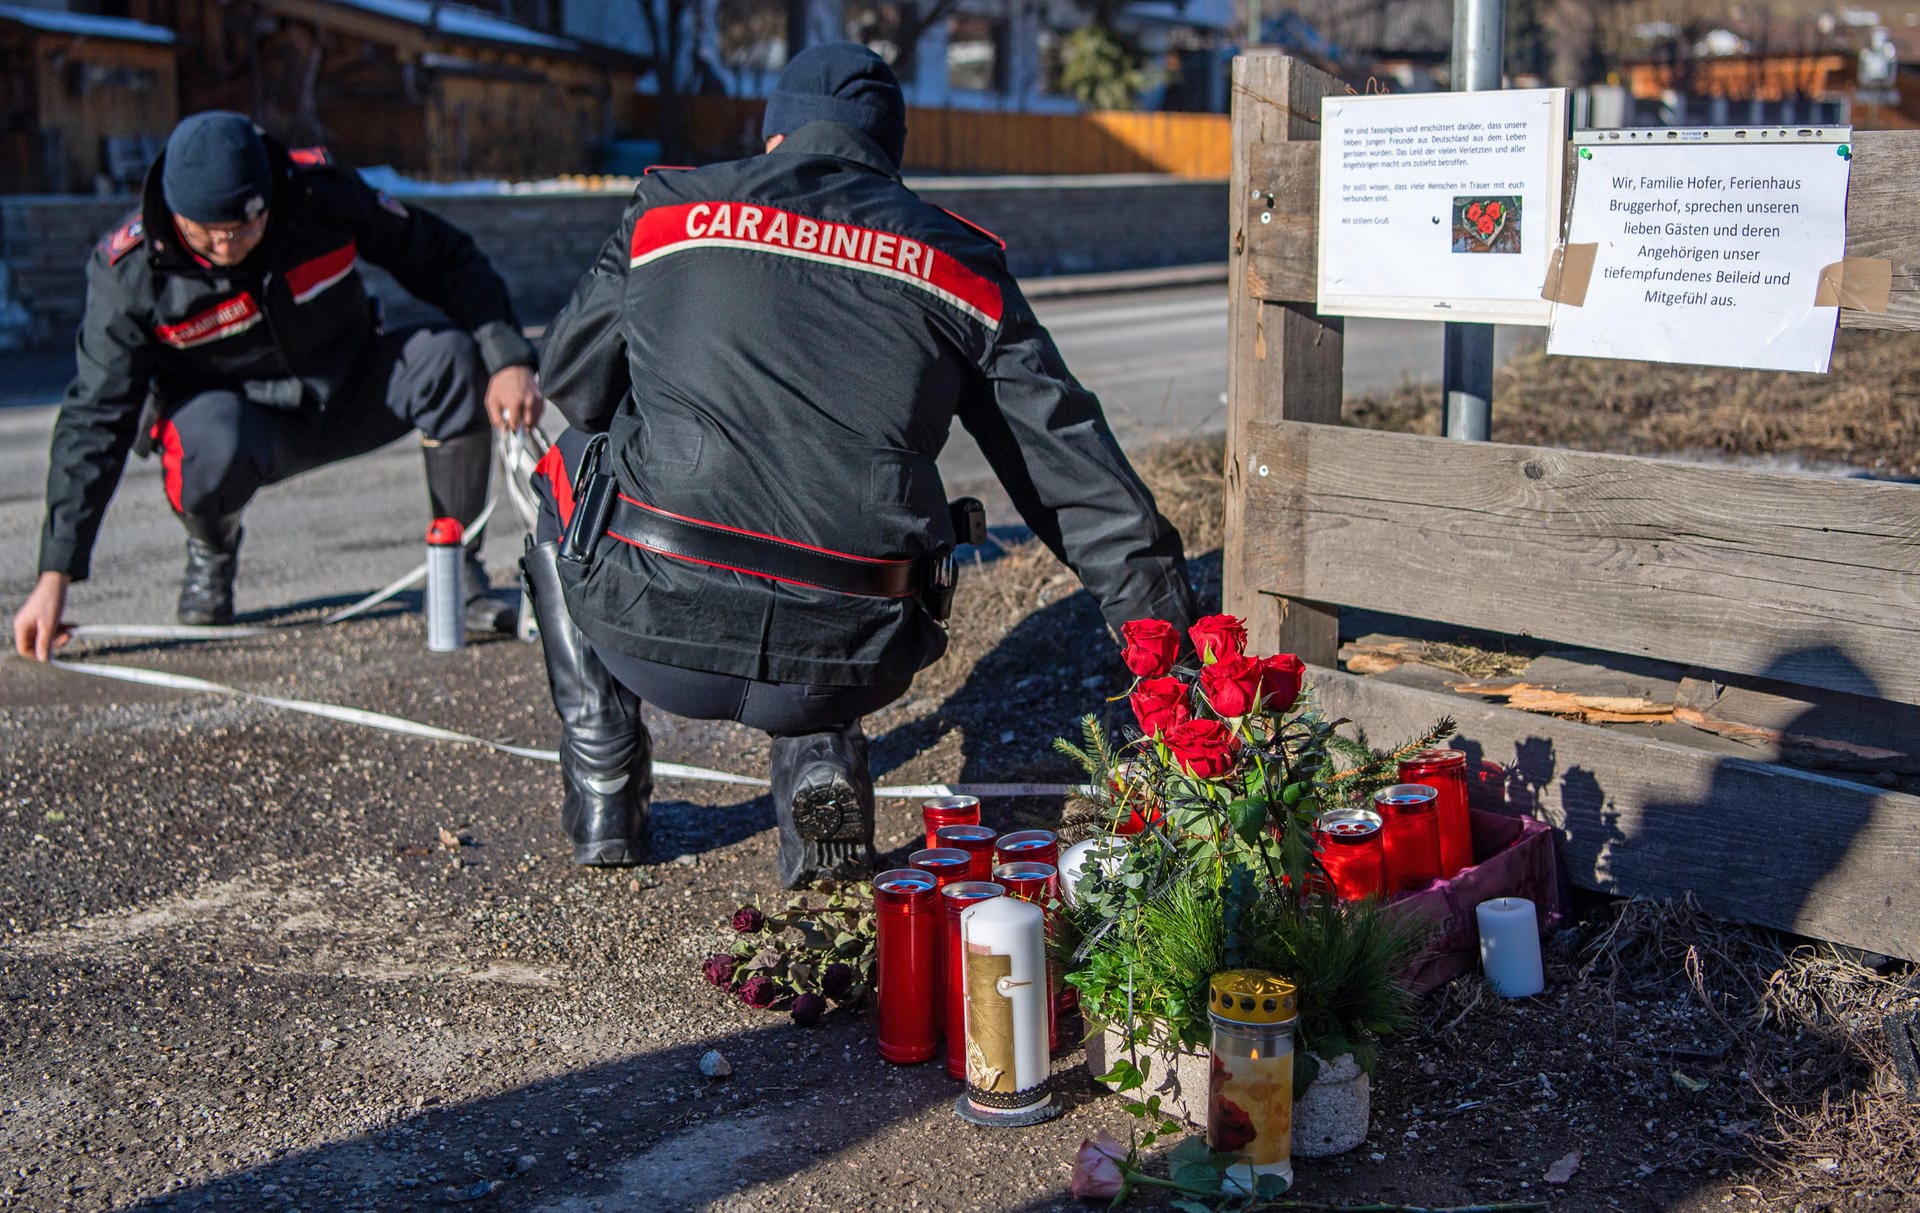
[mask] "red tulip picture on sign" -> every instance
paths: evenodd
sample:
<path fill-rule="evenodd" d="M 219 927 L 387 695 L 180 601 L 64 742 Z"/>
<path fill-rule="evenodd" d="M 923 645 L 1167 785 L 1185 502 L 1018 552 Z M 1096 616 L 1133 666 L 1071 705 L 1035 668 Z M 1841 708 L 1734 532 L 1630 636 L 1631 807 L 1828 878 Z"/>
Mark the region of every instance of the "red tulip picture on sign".
<path fill-rule="evenodd" d="M 1520 196 L 1469 196 L 1457 195 L 1453 197 L 1452 253 L 1493 253 L 1518 254 L 1522 252 L 1520 215 L 1521 201 Z"/>

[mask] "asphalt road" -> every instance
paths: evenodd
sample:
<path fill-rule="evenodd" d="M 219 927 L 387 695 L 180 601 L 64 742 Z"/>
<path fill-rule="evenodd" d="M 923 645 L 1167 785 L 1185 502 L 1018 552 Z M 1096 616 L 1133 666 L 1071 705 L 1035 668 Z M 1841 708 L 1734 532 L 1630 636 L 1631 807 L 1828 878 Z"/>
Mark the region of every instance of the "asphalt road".
<path fill-rule="evenodd" d="M 420 561 L 426 499 L 414 442 L 405 439 L 372 456 L 316 472 L 262 493 L 249 510 L 238 603 L 242 615 L 277 614 L 319 602 L 345 601 L 385 584 Z M 1225 426 L 1227 298 L 1223 284 L 1043 299 L 1035 303 L 1077 376 L 1100 396 L 1116 435 L 1131 450 L 1167 436 L 1219 434 Z M 70 614 L 79 621 L 119 623 L 171 621 L 184 542 L 161 497 L 159 460 L 131 461 L 96 548 L 93 580 L 75 589 Z M 0 412 L 0 599 L 9 613 L 31 586 L 43 506 L 47 442 L 55 412 L 56 386 L 24 390 L 17 379 L 3 394 L 18 403 Z M 1403 381 L 1438 382 L 1441 366 L 1440 325 L 1360 320 L 1347 325 L 1346 382 L 1349 393 L 1389 389 Z M 940 465 L 951 490 L 984 496 L 995 522 L 1013 521 L 981 454 L 958 426 Z M 512 571 L 520 540 L 512 525 L 491 532 L 486 549 L 491 568 Z M 54 385 L 62 374 L 58 355 L 37 355 L 22 362 L 29 376 Z M 1500 353 L 1505 358 L 1531 331 L 1506 329 L 1500 333 Z"/>

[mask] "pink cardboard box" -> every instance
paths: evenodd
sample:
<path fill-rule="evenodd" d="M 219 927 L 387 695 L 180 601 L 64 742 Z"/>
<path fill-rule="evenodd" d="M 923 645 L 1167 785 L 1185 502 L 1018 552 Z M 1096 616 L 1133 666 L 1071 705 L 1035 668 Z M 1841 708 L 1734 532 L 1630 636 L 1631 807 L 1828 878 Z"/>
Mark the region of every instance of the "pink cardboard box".
<path fill-rule="evenodd" d="M 1437 880 L 1424 889 L 1399 895 L 1387 904 L 1390 914 L 1415 915 L 1433 922 L 1435 935 L 1402 977 L 1410 991 L 1422 996 L 1461 974 L 1478 969 L 1480 961 L 1476 907 L 1485 900 L 1508 896 L 1528 898 L 1535 904 L 1542 940 L 1564 920 L 1554 840 L 1551 829 L 1533 818 L 1471 808 L 1473 849 L 1477 862 L 1446 880 Z"/>

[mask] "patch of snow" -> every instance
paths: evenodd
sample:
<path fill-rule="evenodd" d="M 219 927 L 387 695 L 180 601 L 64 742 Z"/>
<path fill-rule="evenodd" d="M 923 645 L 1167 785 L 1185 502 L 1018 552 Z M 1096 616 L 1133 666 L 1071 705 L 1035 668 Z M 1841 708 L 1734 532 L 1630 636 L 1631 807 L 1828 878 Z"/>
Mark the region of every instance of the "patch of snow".
<path fill-rule="evenodd" d="M 453 4 L 436 4 L 426 0 L 336 0 L 345 5 L 439 31 L 452 36 L 572 51 L 580 49 L 574 41 L 541 32 L 483 11 Z"/>
<path fill-rule="evenodd" d="M 130 19 L 0 4 L 0 18 L 45 31 L 171 45 L 176 41 L 176 34 L 171 30 Z"/>

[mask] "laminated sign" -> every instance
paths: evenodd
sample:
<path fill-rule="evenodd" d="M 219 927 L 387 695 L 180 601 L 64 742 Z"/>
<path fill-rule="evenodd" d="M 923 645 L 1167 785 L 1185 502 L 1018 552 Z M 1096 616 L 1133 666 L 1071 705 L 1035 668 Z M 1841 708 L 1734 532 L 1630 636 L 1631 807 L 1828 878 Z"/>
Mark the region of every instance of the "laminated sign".
<path fill-rule="evenodd" d="M 1328 97 L 1323 99 L 1318 233 L 1319 263 L 1317 309 L 1325 314 L 1546 325 L 1551 307 L 1539 292 L 1558 233 L 1564 156 L 1565 89 L 1537 89 L 1465 93 Z"/>
<path fill-rule="evenodd" d="M 1554 305 L 1547 351 L 1557 354 L 1812 372 L 1827 371 L 1840 306 L 1885 310 L 1890 276 L 1886 262 L 1845 258 L 1845 215 L 1850 166 L 1849 132 L 1845 127 L 1814 131 L 1709 130 L 1582 133 L 1576 136 L 1576 181 L 1567 238 L 1550 265 L 1541 294 Z"/>

